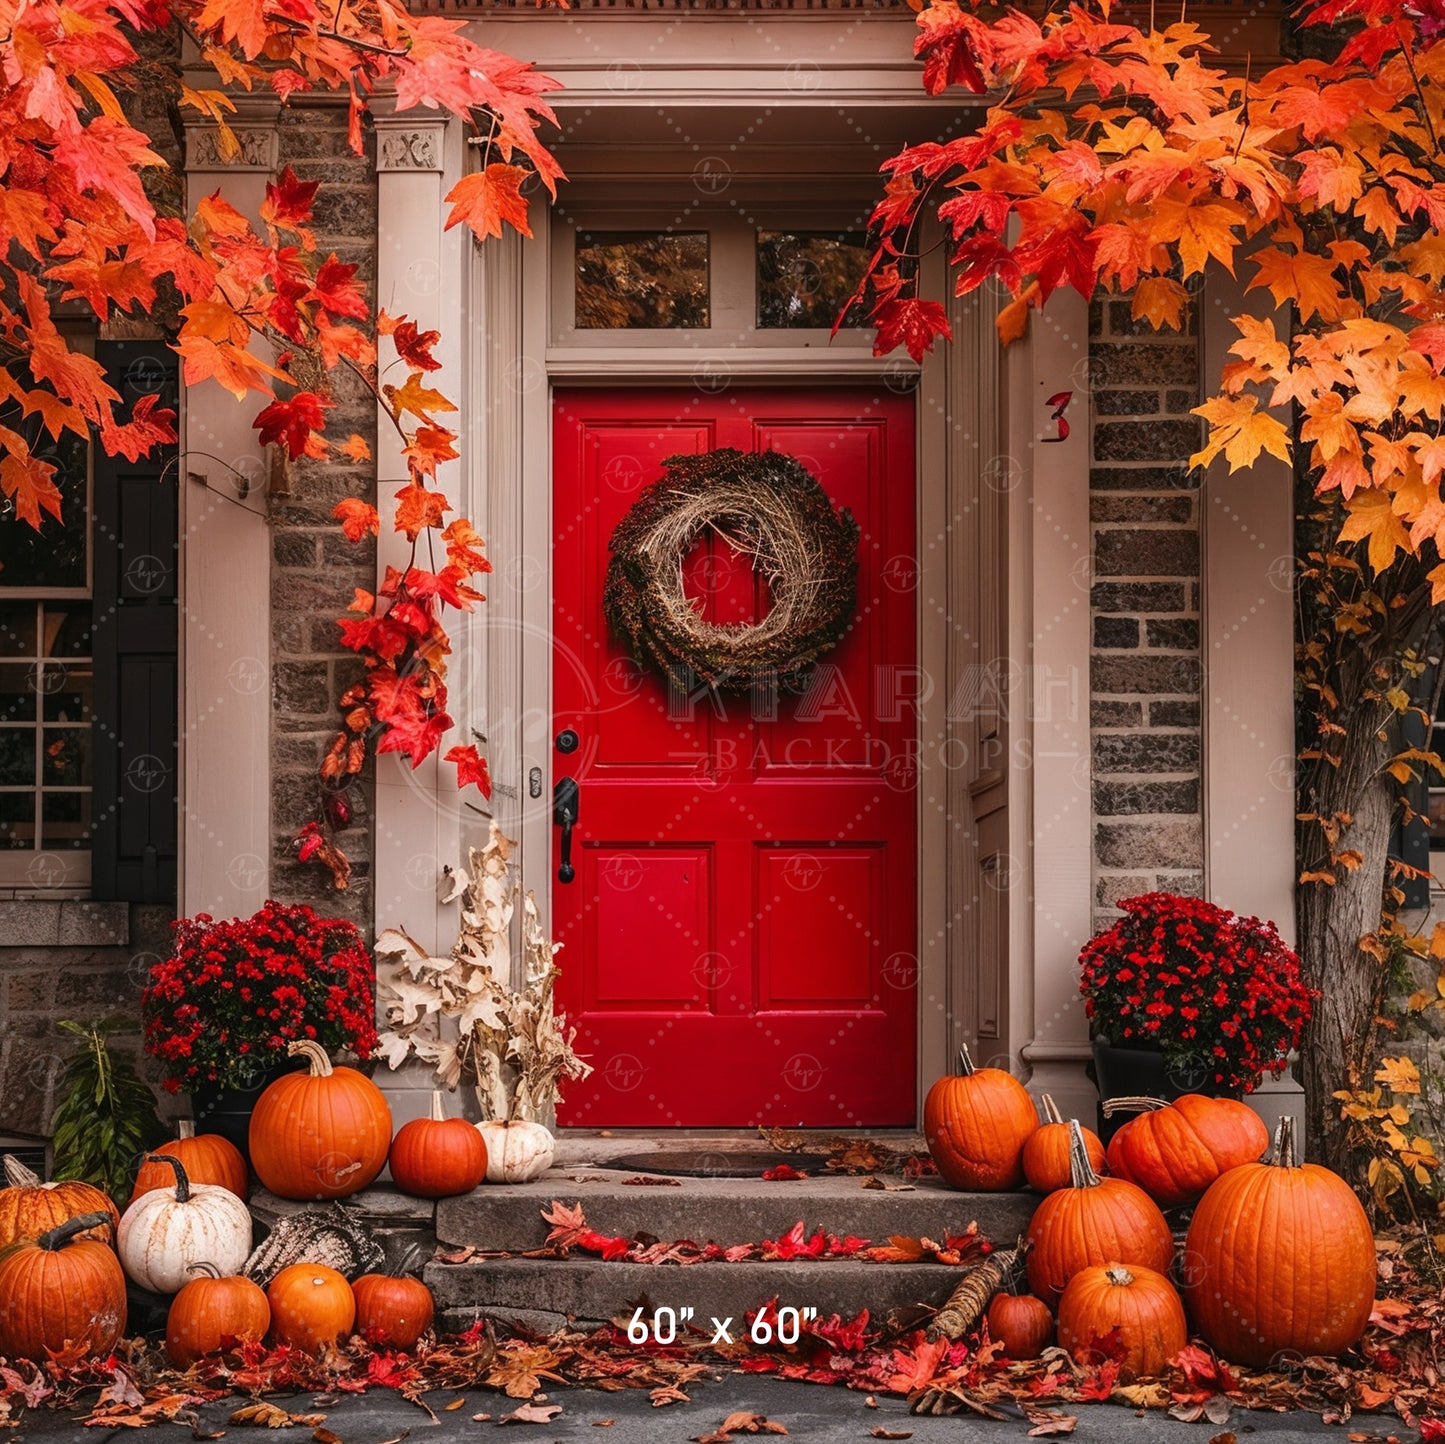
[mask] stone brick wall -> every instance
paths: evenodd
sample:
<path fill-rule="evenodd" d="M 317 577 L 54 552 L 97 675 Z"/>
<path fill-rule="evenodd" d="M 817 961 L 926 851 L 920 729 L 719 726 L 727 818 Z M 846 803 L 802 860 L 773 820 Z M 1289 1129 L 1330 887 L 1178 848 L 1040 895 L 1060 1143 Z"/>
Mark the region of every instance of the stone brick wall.
<path fill-rule="evenodd" d="M 75 1043 L 57 1027 L 61 1018 L 84 1022 L 113 1015 L 123 1016 L 126 1025 L 111 1037 L 115 1053 L 135 1058 L 143 1073 L 153 1073 L 142 1054 L 139 1001 L 149 964 L 169 949 L 171 907 L 78 901 L 20 900 L 0 902 L 0 1101 L 0 1131 L 48 1135 L 56 1100 L 56 1084 Z"/>
<path fill-rule="evenodd" d="M 1196 315 L 1183 334 L 1155 331 L 1131 320 L 1128 300 L 1110 300 L 1091 306 L 1092 449 L 1090 479 L 1093 552 L 1091 687 L 1095 904 L 1103 916 L 1122 898 L 1156 888 L 1195 894 L 1203 888 L 1199 499 L 1186 459 L 1200 446 L 1200 421 L 1188 413 L 1200 400 L 1200 355 Z"/>
<path fill-rule="evenodd" d="M 273 799 L 272 895 L 279 900 L 308 903 L 329 914 L 347 916 L 367 931 L 371 925 L 371 828 L 374 798 L 369 774 L 353 783 L 346 793 L 355 821 L 335 839 L 354 863 L 351 887 L 337 893 L 324 867 L 297 864 L 292 840 L 300 826 L 314 814 L 321 796 L 317 767 L 340 722 L 335 699 L 363 673 L 355 657 L 339 648 L 337 622 L 357 587 L 375 589 L 375 543 L 350 544 L 331 517 L 336 503 L 349 495 L 376 501 L 375 467 L 344 461 L 319 463 L 304 460 L 292 467 L 289 496 L 273 494 L 272 609 L 273 718 L 271 744 Z M 279 164 L 291 166 L 299 179 L 321 181 L 314 208 L 318 250 L 359 266 L 358 277 L 371 295 L 376 271 L 376 182 L 371 137 L 364 155 L 353 155 L 346 138 L 346 109 L 294 104 L 279 117 Z M 354 431 L 376 446 L 375 401 L 350 371 L 339 367 L 324 379 L 337 405 L 328 415 L 328 433 L 341 440 Z"/>

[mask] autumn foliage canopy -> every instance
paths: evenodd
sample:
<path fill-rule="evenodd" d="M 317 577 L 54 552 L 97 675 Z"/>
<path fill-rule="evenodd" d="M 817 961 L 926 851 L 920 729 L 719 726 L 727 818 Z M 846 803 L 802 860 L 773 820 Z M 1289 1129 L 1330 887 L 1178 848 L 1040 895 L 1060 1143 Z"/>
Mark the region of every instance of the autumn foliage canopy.
<path fill-rule="evenodd" d="M 1322 493 L 1337 492 L 1346 507 L 1341 540 L 1367 540 L 1369 563 L 1380 571 L 1401 551 L 1431 558 L 1434 601 L 1445 600 L 1442 418 L 1445 414 L 1445 164 L 1440 147 L 1445 128 L 1445 14 L 1437 0 L 1322 0 L 1305 8 L 1300 34 L 1321 40 L 1332 59 L 1304 59 L 1252 75 L 1229 73 L 1212 63 L 1208 38 L 1188 17 L 1149 31 L 1111 14 L 1108 0 L 1053 6 L 1043 15 L 935 0 L 919 12 L 916 47 L 931 94 L 958 85 L 992 100 L 976 131 L 956 139 L 912 146 L 889 162 L 887 191 L 872 217 L 882 236 L 861 301 L 870 304 L 880 352 L 904 345 L 916 359 L 949 331 L 945 308 L 916 290 L 919 223 L 930 210 L 942 220 L 959 295 L 994 280 L 1011 295 L 996 321 L 1004 342 L 1023 335 L 1029 314 L 1061 287 L 1131 296 L 1133 315 L 1157 328 L 1178 328 L 1186 318 L 1193 283 L 1214 262 L 1269 294 L 1274 315 L 1235 317 L 1237 337 L 1219 392 L 1198 409 L 1208 429 L 1194 466 L 1223 456 L 1232 470 L 1249 466 L 1263 453 L 1292 458 L 1291 404 L 1300 408 L 1299 438 Z"/>
<path fill-rule="evenodd" d="M 385 85 L 399 111 L 421 106 L 462 116 L 483 144 L 482 164 L 450 192 L 447 225 L 466 224 L 479 239 L 528 224 L 521 186 L 534 172 L 550 190 L 562 173 L 537 133 L 553 115 L 543 98 L 556 82 L 463 36 L 461 19 L 412 15 L 396 0 L 0 0 L 0 486 L 19 520 L 38 528 L 62 506 L 54 468 L 31 443 L 72 431 L 130 459 L 176 440 L 175 416 L 149 395 L 126 406 L 93 357 L 57 321 L 57 314 L 100 322 L 167 309 L 180 312 L 177 345 L 187 386 L 212 381 L 254 406 L 258 438 L 294 458 L 368 460 L 366 441 L 327 435 L 327 372 L 346 366 L 363 379 L 398 438 L 409 472 L 390 523 L 410 542 L 410 562 L 387 572 L 378 596 L 357 595 L 342 641 L 365 660 L 368 680 L 343 699 L 343 725 L 323 770 L 333 785 L 359 770 L 369 749 L 403 752 L 415 764 L 435 750 L 452 724 L 446 712 L 444 605 L 465 609 L 481 598 L 472 580 L 488 568 L 479 536 L 436 486 L 436 467 L 458 455 L 445 418 L 457 408 L 428 381 L 438 336 L 404 317 L 375 316 L 352 265 L 318 251 L 309 223 L 316 187 L 285 172 L 268 186 L 257 225 L 216 194 L 187 217 L 157 205 L 149 182 L 166 164 L 128 119 L 122 97 L 141 72 L 135 42 L 146 33 L 177 26 L 215 75 L 214 89 L 175 81 L 181 116 L 214 123 L 222 156 L 237 153 L 228 90 L 339 91 L 349 98 L 349 142 L 360 151 L 368 96 Z M 344 502 L 338 514 L 352 540 L 378 532 L 382 520 L 368 503 Z M 462 783 L 489 788 L 485 764 L 471 744 L 450 749 Z M 314 824 L 301 849 L 332 864 L 344 884 L 344 862 Z"/>

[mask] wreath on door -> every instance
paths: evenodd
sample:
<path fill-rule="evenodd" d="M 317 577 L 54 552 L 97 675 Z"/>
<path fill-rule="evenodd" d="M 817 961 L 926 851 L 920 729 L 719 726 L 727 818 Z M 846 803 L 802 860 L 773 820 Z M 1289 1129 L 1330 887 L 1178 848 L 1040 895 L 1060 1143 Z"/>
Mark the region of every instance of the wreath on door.
<path fill-rule="evenodd" d="M 796 458 L 776 451 L 754 454 L 726 448 L 667 459 L 662 479 L 644 489 L 612 534 L 603 606 L 608 626 L 641 665 L 652 668 L 685 692 L 702 685 L 721 694 L 801 690 L 813 666 L 847 631 L 856 612 L 859 527 L 847 508 L 836 508 L 818 481 Z M 686 594 L 684 563 L 697 540 L 710 529 L 726 542 L 734 556 L 746 557 L 768 584 L 770 604 L 764 616 L 751 623 L 715 623 L 707 620 L 697 599 Z"/>

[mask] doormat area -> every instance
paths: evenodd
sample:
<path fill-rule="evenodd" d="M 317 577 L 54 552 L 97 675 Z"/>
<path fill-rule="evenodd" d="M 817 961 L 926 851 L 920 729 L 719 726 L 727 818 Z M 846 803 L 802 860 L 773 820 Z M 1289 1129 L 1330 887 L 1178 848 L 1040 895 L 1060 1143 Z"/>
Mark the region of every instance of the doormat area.
<path fill-rule="evenodd" d="M 753 1178 L 784 1163 L 800 1172 L 817 1173 L 825 1170 L 828 1160 L 826 1155 L 806 1153 L 781 1153 L 770 1150 L 741 1151 L 703 1148 L 695 1150 L 670 1150 L 622 1155 L 599 1163 L 599 1167 L 663 1175 L 704 1178 Z"/>

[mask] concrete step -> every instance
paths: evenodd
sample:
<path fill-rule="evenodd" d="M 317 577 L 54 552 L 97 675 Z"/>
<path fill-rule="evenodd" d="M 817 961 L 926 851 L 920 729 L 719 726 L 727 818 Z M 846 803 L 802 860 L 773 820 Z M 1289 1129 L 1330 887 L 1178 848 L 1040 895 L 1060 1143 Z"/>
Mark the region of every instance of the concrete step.
<path fill-rule="evenodd" d="M 555 1170 L 531 1183 L 512 1186 L 485 1185 L 470 1194 L 438 1201 L 435 1232 L 441 1245 L 518 1253 L 544 1245 L 549 1228 L 540 1215 L 554 1200 L 581 1205 L 590 1226 L 603 1234 L 731 1245 L 778 1237 L 802 1219 L 811 1234 L 817 1227 L 840 1236 L 852 1234 L 880 1244 L 894 1234 L 943 1240 L 945 1233 L 959 1234 L 974 1220 L 987 1238 L 1006 1247 L 1026 1228 L 1038 1200 L 1036 1195 L 1021 1193 L 968 1194 L 951 1190 L 936 1179 L 919 1179 L 911 1190 L 865 1189 L 857 1176 L 825 1176 L 771 1183 L 757 1178 L 679 1178 L 675 1186 L 628 1185 L 622 1172 L 571 1170 L 565 1173 Z"/>
<path fill-rule="evenodd" d="M 960 1268 L 934 1264 L 887 1264 L 847 1260 L 649 1265 L 574 1256 L 564 1260 L 500 1259 L 428 1264 L 424 1276 L 436 1299 L 439 1325 L 445 1330 L 463 1330 L 481 1317 L 546 1333 L 570 1323 L 598 1323 L 619 1315 L 628 1317 L 645 1300 L 645 1318 L 659 1307 L 694 1309 L 693 1322 L 712 1338 L 711 1320 L 732 1317 L 731 1338 L 747 1338 L 746 1315 L 776 1297 L 777 1307 L 816 1308 L 823 1319 L 836 1312 L 847 1319 L 866 1307 L 874 1318 L 919 1305 L 940 1307 L 961 1275 Z"/>

